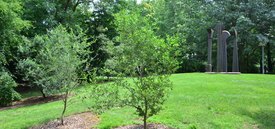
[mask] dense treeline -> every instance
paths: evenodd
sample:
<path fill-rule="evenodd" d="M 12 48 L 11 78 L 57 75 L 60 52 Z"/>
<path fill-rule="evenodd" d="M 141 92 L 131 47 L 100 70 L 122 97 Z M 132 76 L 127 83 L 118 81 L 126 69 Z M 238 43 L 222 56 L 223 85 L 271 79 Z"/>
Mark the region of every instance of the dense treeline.
<path fill-rule="evenodd" d="M 232 35 L 229 41 L 228 52 L 229 70 L 231 69 L 232 59 L 232 47 L 234 36 L 234 28 L 236 28 L 239 34 L 238 40 L 239 48 L 240 71 L 244 73 L 256 73 L 260 72 L 261 58 L 260 54 L 262 49 L 258 45 L 262 43 L 266 44 L 266 49 L 265 66 L 268 73 L 274 72 L 274 50 L 274 38 L 275 2 L 271 0 L 204 0 L 197 1 L 185 0 L 159 0 L 154 2 L 155 13 L 156 23 L 159 27 L 158 34 L 165 37 L 167 35 L 177 35 L 181 40 L 180 50 L 183 54 L 178 58 L 183 62 L 179 70 L 181 72 L 205 71 L 205 63 L 207 56 L 206 41 L 207 43 L 207 34 L 206 29 L 210 28 L 214 29 L 216 24 L 220 22 L 225 25 L 225 29 L 230 31 Z M 214 56 L 213 59 L 215 59 L 216 50 L 214 45 L 213 52 Z M 265 42 L 259 39 L 266 39 Z M 216 41 L 215 37 L 214 37 L 214 44 Z M 216 63 L 214 62 L 214 71 Z"/>
<path fill-rule="evenodd" d="M 180 63 L 176 72 L 205 72 L 207 53 L 207 29 L 214 28 L 216 24 L 220 22 L 224 24 L 226 29 L 233 33 L 234 28 L 238 31 L 239 35 L 238 43 L 239 47 L 240 71 L 244 73 L 259 73 L 262 67 L 266 67 L 266 72 L 271 73 L 275 72 L 275 51 L 274 37 L 275 33 L 275 0 L 153 0 L 143 1 L 139 4 L 134 0 L 46 0 L 0 0 L 0 58 L 1 86 L 6 85 L 5 90 L 13 92 L 14 83 L 23 84 L 30 86 L 37 86 L 46 97 L 47 91 L 47 82 L 57 83 L 57 80 L 53 80 L 53 73 L 59 68 L 51 69 L 58 65 L 65 68 L 57 61 L 62 52 L 73 55 L 75 62 L 82 62 L 74 65 L 63 71 L 71 71 L 73 76 L 77 75 L 81 80 L 91 81 L 94 74 L 102 76 L 115 76 L 119 71 L 114 70 L 114 62 L 110 61 L 114 56 L 112 46 L 117 46 L 124 42 L 130 42 L 133 37 L 119 38 L 122 30 L 126 33 L 135 32 L 136 27 L 128 27 L 132 24 L 139 26 L 149 25 L 153 35 L 161 39 L 167 44 L 177 46 L 173 49 L 168 49 L 176 58 Z M 130 23 L 135 21 L 130 17 L 121 24 L 115 24 L 125 16 L 120 14 L 128 15 L 129 12 L 138 14 L 147 19 L 138 23 Z M 231 66 L 233 35 L 229 40 L 228 52 L 229 66 L 229 71 Z M 265 44 L 265 66 L 261 65 L 261 48 L 259 44 Z M 81 48 L 86 53 L 70 51 L 70 47 L 78 49 Z M 61 39 L 72 44 L 59 44 Z M 214 44 L 213 54 L 215 59 L 216 48 Z M 60 50 L 61 53 L 55 53 L 52 49 Z M 76 43 L 83 44 L 83 41 L 85 45 L 75 46 Z M 55 37 L 62 34 L 64 38 Z M 58 49 L 52 46 L 55 42 Z M 16 94 L 14 99 L 19 99 Z M 40 72 L 48 70 L 46 73 Z M 213 62 L 215 71 L 215 62 Z M 132 39 L 138 41 L 140 39 Z"/>

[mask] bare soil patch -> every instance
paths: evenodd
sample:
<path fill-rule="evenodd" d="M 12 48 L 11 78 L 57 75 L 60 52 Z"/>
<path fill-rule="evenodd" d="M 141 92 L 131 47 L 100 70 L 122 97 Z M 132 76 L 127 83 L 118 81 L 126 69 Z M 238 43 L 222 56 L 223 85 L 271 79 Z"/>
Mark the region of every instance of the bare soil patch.
<path fill-rule="evenodd" d="M 12 106 L 4 107 L 0 107 L 0 111 L 3 110 L 15 108 L 27 106 L 32 105 L 46 103 L 54 101 L 61 100 L 63 96 L 64 95 L 52 95 L 54 96 L 49 96 L 45 98 L 44 98 L 41 96 L 32 97 L 20 100 L 21 101 L 16 101 L 12 103 Z"/>
<path fill-rule="evenodd" d="M 149 129 L 174 129 L 167 126 L 160 124 L 148 124 L 147 127 Z M 126 125 L 128 126 L 123 126 L 115 128 L 116 129 L 143 129 L 143 125 Z"/>
<path fill-rule="evenodd" d="M 89 129 L 94 128 L 97 123 L 99 122 L 99 118 L 95 115 L 90 112 L 86 112 L 78 114 L 77 114 L 70 116 L 64 118 L 64 125 L 61 125 L 60 120 L 55 120 L 39 126 L 32 127 L 29 129 Z"/>
<path fill-rule="evenodd" d="M 244 122 L 243 129 L 259 129 L 259 126 L 255 124 L 245 123 Z"/>

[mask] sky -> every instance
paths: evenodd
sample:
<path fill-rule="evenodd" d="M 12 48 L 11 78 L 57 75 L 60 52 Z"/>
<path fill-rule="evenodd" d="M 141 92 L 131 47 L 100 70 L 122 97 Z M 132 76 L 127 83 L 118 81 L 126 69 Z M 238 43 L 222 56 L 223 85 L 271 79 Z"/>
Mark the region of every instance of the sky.
<path fill-rule="evenodd" d="M 140 4 L 142 0 L 137 0 L 137 3 Z"/>
<path fill-rule="evenodd" d="M 140 4 L 142 0 L 137 0 L 137 3 Z M 94 0 L 96 2 L 101 0 Z"/>

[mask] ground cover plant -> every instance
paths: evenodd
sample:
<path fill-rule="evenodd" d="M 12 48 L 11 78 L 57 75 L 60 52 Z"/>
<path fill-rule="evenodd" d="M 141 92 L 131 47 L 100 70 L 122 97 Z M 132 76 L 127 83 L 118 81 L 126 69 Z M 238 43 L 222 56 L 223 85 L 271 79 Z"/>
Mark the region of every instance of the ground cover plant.
<path fill-rule="evenodd" d="M 148 119 L 149 123 L 161 123 L 170 127 L 177 128 L 186 128 L 190 127 L 203 128 L 255 128 L 272 129 L 274 126 L 275 105 L 274 82 L 275 77 L 271 75 L 260 75 L 248 74 L 234 75 L 212 74 L 206 74 L 194 73 L 192 74 L 176 74 L 171 76 L 171 80 L 173 83 L 173 89 L 169 94 L 169 98 L 164 104 L 164 109 L 154 116 Z M 62 106 L 61 101 L 29 106 L 15 109 L 3 110 L 0 111 L 0 128 L 25 128 L 41 124 L 59 117 Z M 134 108 L 128 107 L 123 108 L 114 108 L 100 115 L 101 120 L 97 128 L 108 128 L 121 126 L 131 124 L 142 124 L 135 112 Z M 82 103 L 82 99 L 76 96 L 71 99 L 75 103 L 70 103 L 68 111 L 65 116 L 80 112 L 87 111 L 87 108 L 93 103 L 89 100 L 84 100 Z M 86 85 L 74 91 L 80 94 L 89 94 L 89 92 L 82 92 L 90 88 L 90 85 Z"/>

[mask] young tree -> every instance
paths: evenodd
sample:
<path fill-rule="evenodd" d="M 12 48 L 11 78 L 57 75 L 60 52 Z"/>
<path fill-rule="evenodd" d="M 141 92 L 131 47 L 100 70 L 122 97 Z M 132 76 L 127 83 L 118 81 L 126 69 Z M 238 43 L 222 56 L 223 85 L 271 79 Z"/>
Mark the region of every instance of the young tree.
<path fill-rule="evenodd" d="M 142 9 L 135 9 L 131 10 L 123 10 L 115 15 L 117 30 L 119 34 L 116 41 L 121 44 L 114 46 L 112 60 L 106 62 L 112 62 L 116 70 L 119 74 L 120 79 L 115 82 L 115 86 L 118 86 L 122 93 L 119 98 L 122 105 L 127 105 L 135 108 L 138 114 L 143 117 L 144 129 L 148 128 L 147 127 L 147 119 L 160 111 L 167 97 L 168 91 L 170 91 L 172 87 L 171 83 L 169 80 L 169 76 L 175 69 L 178 63 L 177 62 L 172 55 L 174 48 L 177 43 L 173 38 L 169 38 L 166 42 L 162 39 L 155 35 L 154 30 L 154 25 L 149 19 L 151 17 L 143 13 Z"/>
<path fill-rule="evenodd" d="M 63 118 L 67 107 L 68 97 L 73 88 L 78 85 L 78 72 L 81 65 L 86 61 L 82 59 L 83 55 L 87 54 L 86 50 L 85 50 L 88 45 L 86 42 L 86 39 L 81 31 L 76 34 L 71 29 L 69 33 L 63 26 L 59 26 L 47 34 L 42 36 L 37 36 L 34 41 L 40 45 L 41 45 L 41 48 L 36 56 L 32 59 L 28 59 L 21 61 L 20 66 L 25 72 L 26 78 L 34 84 L 42 88 L 42 90 L 49 94 L 54 93 L 64 93 L 63 100 L 64 104 L 61 116 L 61 123 L 64 124 Z"/>
<path fill-rule="evenodd" d="M 44 41 L 48 42 L 46 47 L 41 51 L 41 57 L 44 58 L 43 64 L 47 64 L 49 65 L 45 67 L 50 73 L 51 76 L 47 77 L 45 81 L 51 82 L 50 83 L 50 85 L 57 86 L 58 90 L 59 91 L 64 93 L 65 94 L 63 100 L 64 104 L 62 113 L 61 117 L 61 121 L 62 125 L 64 124 L 64 120 L 63 119 L 67 106 L 68 96 L 70 92 L 74 87 L 78 85 L 78 78 L 77 71 L 78 73 L 78 68 L 80 68 L 81 64 L 85 62 L 79 55 L 83 56 L 83 54 L 86 54 L 85 48 L 87 47 L 86 39 L 81 34 L 77 35 L 71 32 L 72 33 L 67 33 L 65 28 L 61 27 L 59 27 L 53 31 L 51 31 L 49 35 L 45 38 L 46 40 Z"/>

